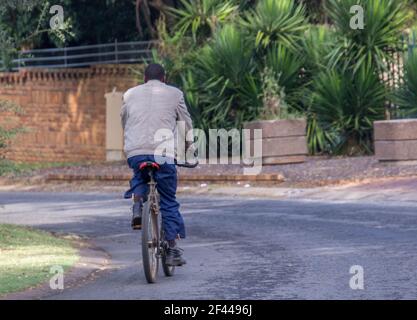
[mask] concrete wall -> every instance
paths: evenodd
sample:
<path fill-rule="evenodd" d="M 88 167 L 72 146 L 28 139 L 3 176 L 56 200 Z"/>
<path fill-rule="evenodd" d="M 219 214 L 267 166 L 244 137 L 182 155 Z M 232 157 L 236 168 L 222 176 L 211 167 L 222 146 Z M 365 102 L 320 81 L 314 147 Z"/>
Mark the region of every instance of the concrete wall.
<path fill-rule="evenodd" d="M 302 119 L 296 119 L 292 120 L 257 121 L 256 121 L 245 124 L 245 129 L 251 130 L 250 137 L 245 137 L 245 144 L 250 147 L 250 150 L 254 150 L 253 146 L 255 141 L 252 130 L 257 129 L 262 129 L 262 162 L 264 165 L 277 164 L 283 164 L 304 162 L 308 153 L 306 133 L 306 120 Z"/>
<path fill-rule="evenodd" d="M 378 160 L 383 161 L 413 161 L 417 160 L 417 119 L 407 119 L 403 120 L 377 121 L 374 124 L 375 146 L 375 154 Z"/>
<path fill-rule="evenodd" d="M 16 119 L 29 131 L 17 137 L 3 154 L 7 159 L 28 162 L 55 161 L 101 161 L 106 159 L 106 103 L 105 94 L 112 91 L 116 87 L 117 91 L 123 92 L 130 87 L 137 85 L 137 78 L 130 70 L 131 66 L 99 66 L 86 69 L 42 70 L 36 69 L 21 71 L 17 73 L 0 73 L 0 100 L 7 100 L 14 101 L 22 107 L 25 113 Z M 7 115 L 3 111 L 0 115 L 0 120 L 12 120 L 18 116 Z M 118 112 L 112 112 L 114 118 L 110 120 L 120 122 Z"/>

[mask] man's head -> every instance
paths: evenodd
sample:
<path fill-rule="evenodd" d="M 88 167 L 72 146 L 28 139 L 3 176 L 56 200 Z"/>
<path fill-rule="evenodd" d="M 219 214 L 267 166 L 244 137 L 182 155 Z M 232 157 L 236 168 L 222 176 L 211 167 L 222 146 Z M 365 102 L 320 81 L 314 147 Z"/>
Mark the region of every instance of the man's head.
<path fill-rule="evenodd" d="M 150 64 L 146 67 L 145 72 L 145 82 L 146 82 L 150 80 L 158 80 L 164 82 L 165 82 L 165 71 L 163 67 L 159 64 Z"/>

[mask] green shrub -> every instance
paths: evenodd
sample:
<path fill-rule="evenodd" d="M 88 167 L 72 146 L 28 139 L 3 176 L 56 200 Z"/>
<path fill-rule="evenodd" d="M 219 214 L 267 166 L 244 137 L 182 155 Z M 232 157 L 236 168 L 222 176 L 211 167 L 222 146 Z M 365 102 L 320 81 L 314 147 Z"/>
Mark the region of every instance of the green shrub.
<path fill-rule="evenodd" d="M 255 43 L 256 47 L 265 48 L 277 43 L 284 45 L 290 48 L 296 47 L 298 40 L 302 38 L 304 32 L 308 27 L 306 19 L 306 11 L 304 5 L 298 4 L 293 0 L 260 0 L 255 8 L 246 12 L 241 20 L 241 26 L 247 30 Z"/>
<path fill-rule="evenodd" d="M 279 44 L 280 45 L 275 45 L 268 49 L 265 58 L 265 67 L 273 71 L 276 76 L 275 80 L 277 84 L 283 91 L 286 97 L 286 103 L 288 106 L 288 112 L 290 113 L 300 109 L 301 98 L 304 93 L 305 80 L 300 75 L 300 73 L 304 64 L 304 57 L 296 51 L 291 50 Z"/>
<path fill-rule="evenodd" d="M 372 136 L 373 122 L 377 120 L 383 120 L 384 116 L 384 107 L 386 99 L 386 91 L 384 86 L 371 66 L 362 65 L 357 73 L 350 73 L 335 69 L 323 72 L 314 80 L 312 92 L 312 103 L 311 110 L 315 116 L 317 123 L 319 134 L 324 138 L 321 142 L 320 148 L 330 147 L 330 152 L 337 154 L 345 154 L 349 155 L 362 154 L 369 154 L 372 150 Z"/>
<path fill-rule="evenodd" d="M 310 152 L 315 153 L 323 151 L 334 153 L 344 153 L 350 155 L 368 153 L 372 151 L 372 137 L 373 121 L 384 119 L 386 102 L 389 97 L 390 89 L 389 84 L 380 79 L 389 72 L 387 64 L 392 62 L 392 52 L 400 49 L 402 32 L 406 25 L 408 17 L 405 2 L 390 0 L 328 0 L 326 10 L 335 27 L 335 33 L 311 34 L 313 38 L 325 40 L 325 45 L 321 48 L 311 41 L 306 41 L 304 47 L 310 64 L 305 68 L 311 71 L 306 76 L 312 78 L 312 83 L 305 103 L 308 107 L 308 116 L 309 120 L 308 135 Z M 352 16 L 349 9 L 356 4 L 361 5 L 364 9 L 365 28 L 356 30 L 351 28 L 350 23 Z M 316 71 L 320 76 L 313 76 Z"/>
<path fill-rule="evenodd" d="M 308 139 L 310 152 L 314 154 L 324 152 L 335 154 L 366 154 L 372 152 L 372 121 L 385 118 L 384 107 L 392 90 L 383 80 L 388 71 L 387 64 L 392 62 L 392 52 L 400 49 L 402 32 L 407 24 L 408 15 L 405 2 L 390 0 L 328 0 L 324 11 L 333 24 L 329 26 L 309 26 L 305 7 L 300 1 L 286 0 L 260 0 L 253 5 L 247 1 L 243 5 L 233 1 L 200 1 L 182 0 L 184 8 L 173 11 L 178 20 L 175 29 L 168 33 L 165 28 L 161 28 L 163 50 L 156 55 L 157 61 L 165 65 L 172 81 L 184 90 L 196 127 L 203 128 L 240 128 L 243 122 L 259 119 L 306 117 L 308 121 Z M 417 83 L 417 58 L 411 58 L 407 64 L 406 85 L 396 92 L 396 98 L 403 112 L 412 115 L 416 114 L 415 106 Z M 353 30 L 350 25 L 351 18 L 350 7 L 357 4 L 362 5 L 365 13 L 365 29 Z"/>
<path fill-rule="evenodd" d="M 243 121 L 252 120 L 258 115 L 258 110 L 261 105 L 260 89 L 261 85 L 259 80 L 256 76 L 257 66 L 253 56 L 254 49 L 253 45 L 244 35 L 236 25 L 227 25 L 214 34 L 216 35 L 200 50 L 197 56 L 196 64 L 193 70 L 199 82 L 199 88 L 201 95 L 201 114 L 205 121 L 204 128 L 225 128 L 240 127 Z"/>
<path fill-rule="evenodd" d="M 169 12 L 171 12 L 177 20 L 177 22 L 174 29 L 183 36 L 191 34 L 195 42 L 202 41 L 213 34 L 219 26 L 230 20 L 238 12 L 238 5 L 236 5 L 236 1 L 228 0 L 195 0 L 191 2 L 186 0 L 180 0 L 182 7 L 180 10 L 172 7 L 168 7 Z"/>
<path fill-rule="evenodd" d="M 405 63 L 405 67 L 404 82 L 402 86 L 396 91 L 394 100 L 399 107 L 400 117 L 404 118 L 413 117 L 417 117 L 417 49 L 414 49 L 409 56 Z"/>
<path fill-rule="evenodd" d="M 328 0 L 326 9 L 336 28 L 339 35 L 337 44 L 331 54 L 331 67 L 342 66 L 355 72 L 364 64 L 377 68 L 380 70 L 386 70 L 386 63 L 392 59 L 389 53 L 393 50 L 399 50 L 401 35 L 407 24 L 408 17 L 406 1 L 388 0 Z M 349 9 L 354 5 L 359 5 L 363 7 L 364 11 L 365 28 L 356 30 L 351 28 L 350 23 L 352 16 Z"/>

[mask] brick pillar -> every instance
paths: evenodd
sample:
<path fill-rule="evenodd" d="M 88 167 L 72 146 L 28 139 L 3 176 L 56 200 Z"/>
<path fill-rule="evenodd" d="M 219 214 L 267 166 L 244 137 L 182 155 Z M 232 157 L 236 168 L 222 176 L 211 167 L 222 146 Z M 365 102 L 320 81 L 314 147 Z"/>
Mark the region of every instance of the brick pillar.
<path fill-rule="evenodd" d="M 106 102 L 106 161 L 115 161 L 124 159 L 123 148 L 123 129 L 121 123 L 120 115 L 120 111 L 122 106 L 122 101 L 123 93 L 114 91 L 113 92 L 105 94 Z"/>

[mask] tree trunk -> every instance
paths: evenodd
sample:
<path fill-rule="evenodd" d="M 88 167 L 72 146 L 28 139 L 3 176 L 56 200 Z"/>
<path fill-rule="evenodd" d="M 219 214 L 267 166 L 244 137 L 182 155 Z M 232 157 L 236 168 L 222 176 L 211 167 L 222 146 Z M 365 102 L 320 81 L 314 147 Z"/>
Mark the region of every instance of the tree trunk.
<path fill-rule="evenodd" d="M 155 25 L 155 20 L 159 18 L 160 15 L 165 15 L 169 25 L 173 23 L 172 17 L 167 14 L 166 7 L 178 7 L 178 0 L 136 0 L 136 25 L 139 33 L 141 37 L 145 36 L 142 23 L 141 22 L 141 18 L 143 18 L 147 29 L 149 30 L 149 34 L 154 40 L 157 36 L 157 31 Z M 156 12 L 157 14 L 152 15 L 152 11 Z"/>
<path fill-rule="evenodd" d="M 140 36 L 142 37 L 144 36 L 142 28 L 140 21 L 140 5 L 142 0 L 136 0 L 136 26 Z"/>

